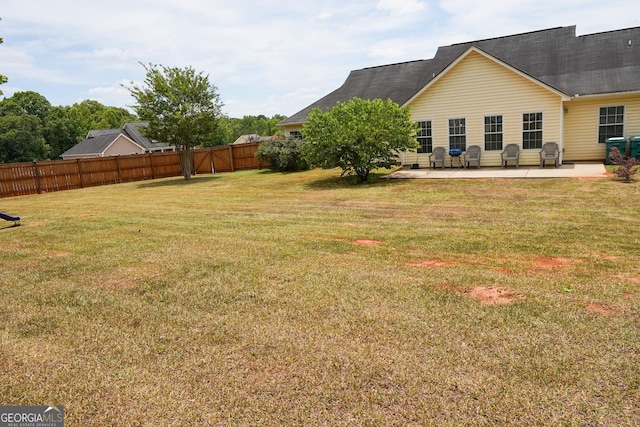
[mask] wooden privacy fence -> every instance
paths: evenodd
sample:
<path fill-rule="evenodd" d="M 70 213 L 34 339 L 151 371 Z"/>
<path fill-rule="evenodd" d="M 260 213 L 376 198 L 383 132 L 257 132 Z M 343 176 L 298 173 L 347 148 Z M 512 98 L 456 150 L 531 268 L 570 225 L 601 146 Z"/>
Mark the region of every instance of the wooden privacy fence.
<path fill-rule="evenodd" d="M 73 189 L 95 186 L 177 176 L 181 176 L 181 168 L 177 152 L 105 157 L 71 160 L 33 162 L 6 164 L 0 164 L 0 197 L 7 197 Z M 248 144 L 221 146 L 194 150 L 194 171 L 199 174 L 206 173 L 233 172 L 237 170 L 259 169 L 261 165 L 254 156 L 258 143 L 246 143 Z"/>

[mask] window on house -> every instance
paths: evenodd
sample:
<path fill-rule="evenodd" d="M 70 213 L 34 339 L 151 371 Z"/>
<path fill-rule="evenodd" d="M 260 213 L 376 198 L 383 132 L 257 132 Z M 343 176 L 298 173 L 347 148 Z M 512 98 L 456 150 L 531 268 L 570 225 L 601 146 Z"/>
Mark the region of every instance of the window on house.
<path fill-rule="evenodd" d="M 536 113 L 527 113 L 523 114 L 523 149 L 538 149 L 542 148 L 543 134 L 543 114 L 540 112 Z"/>
<path fill-rule="evenodd" d="M 462 151 L 466 151 L 466 118 L 460 118 L 456 119 L 449 119 L 449 149 L 461 149 Z"/>
<path fill-rule="evenodd" d="M 418 124 L 419 128 L 417 134 L 417 140 L 421 146 L 418 149 L 418 153 L 432 153 L 432 130 L 431 121 L 419 121 Z"/>
<path fill-rule="evenodd" d="M 291 138 L 296 139 L 302 140 L 303 138 L 302 133 L 299 131 L 290 131 L 289 135 L 290 135 Z"/>
<path fill-rule="evenodd" d="M 503 119 L 501 115 L 497 116 L 486 116 L 484 119 L 484 131 L 485 149 L 486 151 L 497 150 L 503 150 Z"/>
<path fill-rule="evenodd" d="M 599 134 L 598 139 L 599 143 L 605 143 L 608 138 L 615 137 L 622 137 L 624 134 L 623 123 L 624 125 L 624 106 L 615 106 L 613 107 L 604 107 L 600 108 L 599 119 Z"/>

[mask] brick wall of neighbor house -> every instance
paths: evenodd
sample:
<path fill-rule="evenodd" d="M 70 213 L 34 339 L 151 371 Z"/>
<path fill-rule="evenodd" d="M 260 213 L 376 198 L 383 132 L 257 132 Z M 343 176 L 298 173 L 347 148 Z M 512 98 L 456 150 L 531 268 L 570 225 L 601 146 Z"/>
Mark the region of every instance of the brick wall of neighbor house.
<path fill-rule="evenodd" d="M 640 135 L 640 94 L 631 94 L 601 96 L 579 97 L 565 103 L 564 125 L 564 161 L 604 160 L 606 155 L 606 148 L 605 144 L 598 143 L 599 117 L 599 111 L 601 107 L 620 106 L 625 106 L 624 127 L 624 137 L 628 138 L 635 135 Z"/>
<path fill-rule="evenodd" d="M 500 166 L 500 151 L 484 151 L 484 116 L 503 115 L 503 144 L 514 143 L 522 144 L 522 113 L 543 112 L 543 141 L 555 141 L 560 142 L 562 125 L 562 103 L 560 95 L 549 90 L 477 52 L 471 52 L 411 103 L 412 118 L 416 121 L 431 120 L 433 129 L 433 147 L 442 146 L 448 149 L 448 120 L 455 118 L 466 118 L 467 145 L 479 145 L 483 148 L 482 163 L 487 166 Z M 533 165 L 539 163 L 539 150 L 523 150 L 520 163 Z"/>

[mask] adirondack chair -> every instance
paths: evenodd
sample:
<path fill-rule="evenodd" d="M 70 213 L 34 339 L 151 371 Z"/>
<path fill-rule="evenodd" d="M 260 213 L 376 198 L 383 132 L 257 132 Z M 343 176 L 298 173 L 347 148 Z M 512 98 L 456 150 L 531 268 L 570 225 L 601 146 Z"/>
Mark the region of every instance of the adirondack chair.
<path fill-rule="evenodd" d="M 466 166 L 468 168 L 472 162 L 477 163 L 478 168 L 480 168 L 481 160 L 481 147 L 477 145 L 469 146 L 464 154 L 464 163 Z"/>
<path fill-rule="evenodd" d="M 554 142 L 547 142 L 544 143 L 540 152 L 540 167 L 544 169 L 545 161 L 550 160 L 554 160 L 556 169 L 559 165 L 559 158 L 560 152 L 558 144 Z"/>
<path fill-rule="evenodd" d="M 446 168 L 445 167 L 445 161 L 446 151 L 444 147 L 436 147 L 433 151 L 429 156 L 430 168 L 435 168 L 438 162 L 442 164 L 442 169 Z"/>
<path fill-rule="evenodd" d="M 507 144 L 501 154 L 501 165 L 503 168 L 507 166 L 508 161 L 515 161 L 516 168 L 519 168 L 519 156 L 520 150 L 518 144 Z"/>

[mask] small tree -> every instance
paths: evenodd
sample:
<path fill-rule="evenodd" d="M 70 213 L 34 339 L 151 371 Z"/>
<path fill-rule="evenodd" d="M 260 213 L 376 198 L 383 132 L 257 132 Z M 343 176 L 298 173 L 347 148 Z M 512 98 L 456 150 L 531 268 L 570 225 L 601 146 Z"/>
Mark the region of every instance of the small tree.
<path fill-rule="evenodd" d="M 613 164 L 619 166 L 613 171 L 616 175 L 624 180 L 624 182 L 630 182 L 632 178 L 639 171 L 635 168 L 638 166 L 638 160 L 634 157 L 630 157 L 625 154 L 621 153 L 617 147 L 611 147 L 611 152 L 610 150 L 609 156 Z"/>
<path fill-rule="evenodd" d="M 260 143 L 254 157 L 262 162 L 269 163 L 271 169 L 282 172 L 287 171 L 298 171 L 308 169 L 308 165 L 302 154 L 302 147 L 304 143 L 302 140 L 294 138 L 279 138 Z"/>
<path fill-rule="evenodd" d="M 193 159 L 193 149 L 215 138 L 218 120 L 221 116 L 221 103 L 216 87 L 209 82 L 208 75 L 197 73 L 192 67 L 180 68 L 151 65 L 145 66 L 146 78 L 143 86 L 132 86 L 129 90 L 137 103 L 133 108 L 141 119 L 149 122 L 149 127 L 144 131 L 148 138 L 176 146 L 178 150 L 183 175 L 186 180 L 191 178 Z"/>
<path fill-rule="evenodd" d="M 368 181 L 371 170 L 378 168 L 391 168 L 395 161 L 397 152 L 417 148 L 416 133 L 416 124 L 411 120 L 410 112 L 390 100 L 364 100 L 357 97 L 345 103 L 338 102 L 333 108 L 325 112 L 316 108 L 311 111 L 307 118 L 309 122 L 302 130 L 306 143 L 303 149 L 306 157 L 310 164 L 325 167 L 341 167 L 343 175 L 355 175 L 360 182 Z"/>

